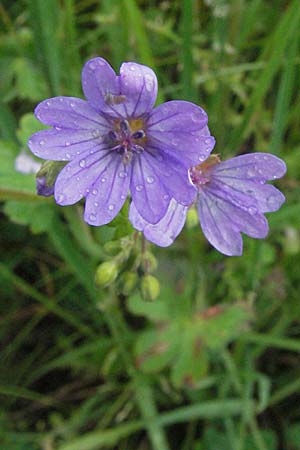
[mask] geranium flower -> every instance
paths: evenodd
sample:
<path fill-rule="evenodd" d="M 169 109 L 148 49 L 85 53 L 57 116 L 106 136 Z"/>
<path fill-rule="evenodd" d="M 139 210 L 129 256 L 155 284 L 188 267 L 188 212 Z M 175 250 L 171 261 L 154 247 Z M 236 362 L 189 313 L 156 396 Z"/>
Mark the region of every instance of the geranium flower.
<path fill-rule="evenodd" d="M 265 153 L 243 154 L 222 163 L 217 155 L 212 155 L 203 163 L 193 167 L 189 171 L 189 178 L 197 193 L 197 198 L 196 202 L 200 224 L 204 234 L 210 243 L 220 252 L 230 256 L 242 254 L 243 246 L 241 232 L 255 238 L 265 238 L 268 233 L 268 223 L 263 213 L 277 211 L 285 200 L 284 195 L 276 188 L 269 184 L 265 184 L 267 180 L 272 180 L 282 177 L 286 171 L 286 164 L 278 157 Z M 131 204 L 129 217 L 133 225 L 137 230 L 142 231 L 147 239 L 162 247 L 170 245 L 182 230 L 188 208 L 172 200 L 164 218 L 158 223 L 154 225 L 150 224 L 141 217 L 133 204 Z"/>
<path fill-rule="evenodd" d="M 41 131 L 31 136 L 28 144 L 32 152 L 37 156 L 47 160 L 70 161 L 60 172 L 55 182 L 54 193 L 56 202 L 61 205 L 71 205 L 86 197 L 84 220 L 92 225 L 102 225 L 111 221 L 121 209 L 129 192 L 136 209 L 143 219 L 150 223 L 155 224 L 164 216 L 172 198 L 184 206 L 190 204 L 195 196 L 195 191 L 186 178 L 186 172 L 189 167 L 203 161 L 209 156 L 215 142 L 207 127 L 207 116 L 203 109 L 187 101 L 172 101 L 164 103 L 153 109 L 157 94 L 157 80 L 153 71 L 148 67 L 131 62 L 123 63 L 118 77 L 111 66 L 102 58 L 95 58 L 85 64 L 82 74 L 82 86 L 87 101 L 78 98 L 66 97 L 57 97 L 43 101 L 36 108 L 35 115 L 43 123 L 54 128 Z"/>

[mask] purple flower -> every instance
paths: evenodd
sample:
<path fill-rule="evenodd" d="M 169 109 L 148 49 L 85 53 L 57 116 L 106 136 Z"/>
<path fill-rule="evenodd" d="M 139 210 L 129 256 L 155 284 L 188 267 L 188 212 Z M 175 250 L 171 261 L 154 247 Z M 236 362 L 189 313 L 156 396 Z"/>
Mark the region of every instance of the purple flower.
<path fill-rule="evenodd" d="M 53 128 L 39 132 L 31 136 L 28 145 L 35 155 L 48 160 L 69 161 L 57 177 L 54 194 L 56 202 L 61 205 L 71 205 L 86 196 L 84 220 L 92 225 L 102 225 L 111 221 L 121 209 L 129 192 L 136 209 L 142 218 L 150 223 L 155 224 L 164 216 L 172 198 L 182 205 L 189 205 L 196 195 L 193 187 L 188 181 L 186 175 L 188 168 L 206 159 L 214 146 L 215 140 L 210 134 L 207 124 L 207 114 L 199 107 L 186 101 L 170 101 L 153 109 L 157 93 L 157 80 L 153 71 L 148 67 L 131 62 L 122 64 L 119 77 L 104 59 L 96 58 L 87 62 L 83 68 L 82 79 L 83 90 L 87 100 L 69 97 L 57 97 L 44 101 L 37 106 L 35 114 L 38 119 Z"/>
<path fill-rule="evenodd" d="M 192 167 L 189 171 L 190 181 L 197 191 L 197 206 L 200 223 L 204 234 L 210 243 L 220 252 L 230 256 L 241 255 L 243 246 L 241 232 L 255 238 L 265 238 L 268 233 L 268 223 L 263 213 L 277 211 L 285 200 L 284 195 L 273 186 L 264 182 L 282 177 L 286 171 L 286 165 L 282 160 L 270 154 L 262 153 L 241 155 L 223 162 L 222 163 L 217 155 L 212 155 L 202 164 Z M 175 202 L 171 202 L 166 215 L 160 222 L 155 225 L 150 224 L 142 219 L 132 204 L 130 210 L 130 220 L 135 228 L 144 232 L 146 238 L 158 245 L 163 246 L 170 245 L 181 231 L 188 208 Z"/>

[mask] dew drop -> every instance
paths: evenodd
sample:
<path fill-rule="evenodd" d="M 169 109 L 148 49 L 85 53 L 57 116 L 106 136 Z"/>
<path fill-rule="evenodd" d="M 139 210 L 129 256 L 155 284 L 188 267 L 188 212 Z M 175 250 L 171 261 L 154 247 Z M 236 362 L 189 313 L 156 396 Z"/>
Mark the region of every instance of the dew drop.
<path fill-rule="evenodd" d="M 97 195 L 98 191 L 97 189 L 93 189 L 92 192 L 93 195 Z"/>
<path fill-rule="evenodd" d="M 178 146 L 179 142 L 179 139 L 177 138 L 173 138 L 171 141 L 172 145 L 177 146 Z"/>
<path fill-rule="evenodd" d="M 66 141 L 68 142 L 65 142 L 65 146 L 70 146 L 70 142 Z"/>
<path fill-rule="evenodd" d="M 67 172 L 70 172 L 71 168 L 70 166 L 67 166 L 67 170 L 66 168 Z"/>
<path fill-rule="evenodd" d="M 86 166 L 86 162 L 83 158 L 81 161 L 80 159 L 79 165 L 82 169 L 83 168 Z"/>
<path fill-rule="evenodd" d="M 75 104 L 71 102 L 70 105 L 73 109 L 75 106 Z"/>
<path fill-rule="evenodd" d="M 131 71 L 135 71 L 135 66 L 134 65 L 130 65 L 130 69 Z"/>
<path fill-rule="evenodd" d="M 135 189 L 137 189 L 135 190 L 139 192 L 143 190 L 143 185 L 136 185 Z"/>
<path fill-rule="evenodd" d="M 100 135 L 100 131 L 99 130 L 95 130 L 92 132 L 92 136 L 95 138 L 99 137 Z"/>
<path fill-rule="evenodd" d="M 96 69 L 96 64 L 93 62 L 92 61 L 89 65 L 89 67 L 92 71 Z"/>
<path fill-rule="evenodd" d="M 146 179 L 147 183 L 152 184 L 154 182 L 154 178 L 152 176 L 148 176 Z"/>
<path fill-rule="evenodd" d="M 252 206 L 253 207 L 249 207 L 248 210 L 249 214 L 252 215 L 256 214 L 257 212 L 257 208 Z"/>
<path fill-rule="evenodd" d="M 200 160 L 198 161 L 204 161 L 206 158 L 206 156 L 202 155 L 201 156 L 200 155 L 198 159 Z"/>
<path fill-rule="evenodd" d="M 51 104 L 50 100 L 49 102 L 48 100 L 46 103 L 47 106 L 50 106 Z"/>
<path fill-rule="evenodd" d="M 57 203 L 62 203 L 65 197 L 63 194 L 59 194 L 57 198 Z"/>
<path fill-rule="evenodd" d="M 265 161 L 269 160 L 269 157 L 268 156 L 264 156 L 263 158 Z"/>
<path fill-rule="evenodd" d="M 89 216 L 89 220 L 93 222 L 97 219 L 96 218 L 95 214 L 90 214 Z"/>
<path fill-rule="evenodd" d="M 126 199 L 126 195 L 122 194 L 121 197 L 122 200 L 125 200 Z"/>
<path fill-rule="evenodd" d="M 46 143 L 44 142 L 46 141 L 42 140 L 38 142 L 40 143 L 39 144 L 42 146 Z"/>
<path fill-rule="evenodd" d="M 249 169 L 247 172 L 247 176 L 250 177 L 254 177 L 256 174 L 256 166 L 253 166 L 255 167 Z"/>
<path fill-rule="evenodd" d="M 94 202 L 94 206 L 97 207 L 99 206 L 99 203 L 98 202 Z"/>
<path fill-rule="evenodd" d="M 105 183 L 107 180 L 104 176 L 101 180 L 102 183 Z"/>
<path fill-rule="evenodd" d="M 195 113 L 193 113 L 192 115 L 191 113 L 191 118 L 193 122 L 198 122 L 199 120 L 199 115 Z"/>
<path fill-rule="evenodd" d="M 169 199 L 169 195 L 167 194 L 166 193 L 163 197 L 163 200 L 168 200 Z"/>
<path fill-rule="evenodd" d="M 110 204 L 108 207 L 109 212 L 110 211 L 113 211 L 115 207 L 115 205 L 114 204 Z"/>
<path fill-rule="evenodd" d="M 80 181 L 80 177 L 79 176 L 75 178 L 77 179 L 75 180 Z"/>
<path fill-rule="evenodd" d="M 119 177 L 121 178 L 125 178 L 127 176 L 127 172 L 124 171 L 120 171 L 122 172 L 119 172 Z"/>

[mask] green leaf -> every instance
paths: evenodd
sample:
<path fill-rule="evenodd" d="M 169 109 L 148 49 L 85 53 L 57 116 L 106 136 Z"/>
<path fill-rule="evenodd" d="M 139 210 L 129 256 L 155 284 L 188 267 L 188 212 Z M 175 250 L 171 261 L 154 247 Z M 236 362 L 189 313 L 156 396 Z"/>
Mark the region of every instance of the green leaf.
<path fill-rule="evenodd" d="M 31 231 L 35 234 L 47 231 L 52 227 L 52 224 L 55 213 L 55 206 L 51 204 L 41 204 L 34 202 L 7 201 L 3 209 L 5 214 L 14 222 L 22 225 L 26 225 L 30 226 Z"/>

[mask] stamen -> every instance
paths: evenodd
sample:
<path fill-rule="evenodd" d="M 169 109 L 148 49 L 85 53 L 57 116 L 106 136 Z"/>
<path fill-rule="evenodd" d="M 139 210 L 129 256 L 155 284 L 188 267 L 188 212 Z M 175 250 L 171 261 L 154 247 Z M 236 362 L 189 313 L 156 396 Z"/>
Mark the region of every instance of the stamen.
<path fill-rule="evenodd" d="M 118 140 L 118 134 L 114 131 L 110 130 L 112 131 L 109 131 L 108 135 L 107 135 L 109 140 L 114 142 Z"/>
<path fill-rule="evenodd" d="M 120 130 L 125 134 L 127 134 L 128 133 L 130 129 L 129 122 L 126 120 L 122 120 L 120 123 Z"/>
<path fill-rule="evenodd" d="M 144 130 L 139 130 L 135 132 L 131 135 L 131 138 L 136 139 L 141 139 L 145 138 L 146 134 L 145 134 Z"/>

